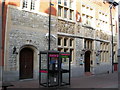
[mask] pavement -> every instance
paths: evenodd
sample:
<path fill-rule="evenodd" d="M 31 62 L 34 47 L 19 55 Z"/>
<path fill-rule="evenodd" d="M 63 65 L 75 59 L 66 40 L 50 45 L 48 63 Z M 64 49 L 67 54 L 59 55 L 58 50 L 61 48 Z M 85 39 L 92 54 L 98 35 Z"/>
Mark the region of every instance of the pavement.
<path fill-rule="evenodd" d="M 105 90 L 108 88 L 110 88 L 107 90 L 111 90 L 113 88 L 113 90 L 115 90 L 114 88 L 118 88 L 118 74 L 117 72 L 113 72 L 115 73 L 105 74 L 93 75 L 87 76 L 83 76 L 75 78 L 71 78 L 71 85 L 69 86 L 61 87 L 63 88 L 67 88 L 65 89 L 70 88 L 92 88 L 92 90 L 94 89 L 95 90 L 95 88 L 106 88 Z M 25 81 L 19 80 L 21 81 L 10 82 L 15 86 L 9 87 L 9 88 L 8 90 L 11 88 L 39 88 L 41 90 L 40 88 L 45 88 L 39 85 L 39 80 L 23 80 Z M 119 89 L 115 89 L 117 90 Z"/>

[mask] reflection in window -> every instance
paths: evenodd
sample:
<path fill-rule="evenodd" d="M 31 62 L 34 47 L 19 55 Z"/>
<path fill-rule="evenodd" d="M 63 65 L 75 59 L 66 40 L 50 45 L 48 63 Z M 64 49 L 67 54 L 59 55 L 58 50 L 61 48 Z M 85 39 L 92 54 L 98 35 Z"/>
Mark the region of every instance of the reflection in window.
<path fill-rule="evenodd" d="M 21 8 L 27 8 L 28 4 L 28 0 L 23 0 L 23 7 Z"/>
<path fill-rule="evenodd" d="M 67 0 L 64 0 L 64 6 L 67 6 Z"/>
<path fill-rule="evenodd" d="M 73 12 L 74 11 L 70 10 L 70 20 L 74 19 L 73 18 Z"/>
<path fill-rule="evenodd" d="M 59 38 L 58 39 L 58 45 L 61 45 L 61 40 L 63 39 Z"/>
<path fill-rule="evenodd" d="M 58 10 L 58 16 L 62 16 L 61 11 L 62 13 L 62 9 L 59 5 Z"/>
<path fill-rule="evenodd" d="M 22 9 L 31 10 L 35 10 L 39 8 L 38 6 L 39 2 L 39 0 L 23 0 L 22 3 Z"/>
<path fill-rule="evenodd" d="M 64 9 L 64 18 L 67 18 L 67 9 Z"/>
<path fill-rule="evenodd" d="M 64 42 L 64 46 L 67 46 L 67 39 L 65 37 Z"/>
<path fill-rule="evenodd" d="M 32 0 L 31 3 L 31 10 L 35 10 L 35 0 Z"/>
<path fill-rule="evenodd" d="M 58 4 L 61 4 L 61 0 L 58 0 Z"/>
<path fill-rule="evenodd" d="M 70 46 L 73 46 L 73 39 L 70 39 Z"/>

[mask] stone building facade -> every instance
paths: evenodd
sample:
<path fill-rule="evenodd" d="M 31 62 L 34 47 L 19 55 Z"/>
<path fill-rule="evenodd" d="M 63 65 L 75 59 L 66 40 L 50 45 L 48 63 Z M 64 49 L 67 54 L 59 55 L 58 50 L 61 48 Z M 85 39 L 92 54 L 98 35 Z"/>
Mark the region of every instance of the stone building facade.
<path fill-rule="evenodd" d="M 91 26 L 88 23 L 87 25 L 78 20 L 76 21 L 77 18 L 76 15 L 77 12 L 75 11 L 78 6 L 76 4 L 76 8 L 70 9 L 69 8 L 66 10 L 72 11 L 74 12 L 72 20 L 64 19 L 58 16 L 51 15 L 51 50 L 57 50 L 65 52 L 70 52 L 72 56 L 72 60 L 71 65 L 72 66 L 71 71 L 71 77 L 79 77 L 86 74 L 88 71 L 91 75 L 94 74 L 107 73 L 112 71 L 111 50 L 111 35 L 108 33 L 104 32 L 104 31 Z M 39 73 L 39 51 L 49 50 L 48 49 L 48 38 L 47 34 L 49 29 L 49 16 L 47 13 L 39 12 L 32 12 L 24 10 L 12 5 L 8 5 L 7 9 L 6 22 L 5 38 L 4 59 L 4 65 L 3 80 L 6 81 L 16 81 L 21 79 L 21 68 L 23 67 L 27 67 L 24 62 L 24 58 L 32 59 L 32 63 L 30 67 L 32 71 L 32 79 L 38 79 Z M 117 38 L 114 38 L 115 48 L 114 47 L 116 61 L 117 54 L 116 49 L 117 51 Z M 25 53 L 30 53 L 29 55 L 31 56 L 27 57 Z M 75 4 L 79 1 L 76 0 Z M 25 62 L 28 63 L 29 61 Z M 65 8 L 67 7 L 62 7 Z M 27 68 L 26 71 L 27 73 Z"/>

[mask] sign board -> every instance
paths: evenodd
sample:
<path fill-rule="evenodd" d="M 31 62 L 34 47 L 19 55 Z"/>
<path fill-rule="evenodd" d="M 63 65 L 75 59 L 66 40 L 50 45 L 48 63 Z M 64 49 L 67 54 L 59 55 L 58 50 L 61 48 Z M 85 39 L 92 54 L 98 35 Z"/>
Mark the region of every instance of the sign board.
<path fill-rule="evenodd" d="M 59 57 L 59 55 L 57 54 L 49 54 L 49 57 Z"/>

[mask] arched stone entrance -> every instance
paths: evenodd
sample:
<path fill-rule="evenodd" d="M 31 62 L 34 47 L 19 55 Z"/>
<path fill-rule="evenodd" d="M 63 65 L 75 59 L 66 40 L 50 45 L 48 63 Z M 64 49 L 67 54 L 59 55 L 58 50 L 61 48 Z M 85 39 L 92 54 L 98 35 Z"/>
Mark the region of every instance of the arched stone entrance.
<path fill-rule="evenodd" d="M 91 52 L 90 51 L 86 51 L 85 54 L 85 72 L 90 72 L 90 56 Z"/>
<path fill-rule="evenodd" d="M 33 58 L 34 54 L 33 56 L 34 53 L 32 49 L 28 48 L 24 48 L 20 51 L 19 64 L 20 78 L 21 79 L 28 79 L 33 78 Z"/>

